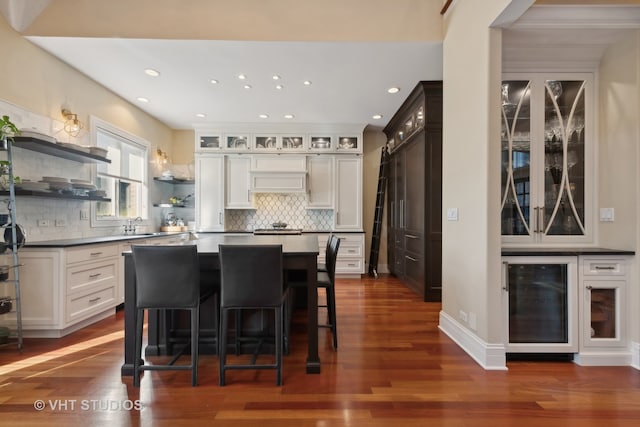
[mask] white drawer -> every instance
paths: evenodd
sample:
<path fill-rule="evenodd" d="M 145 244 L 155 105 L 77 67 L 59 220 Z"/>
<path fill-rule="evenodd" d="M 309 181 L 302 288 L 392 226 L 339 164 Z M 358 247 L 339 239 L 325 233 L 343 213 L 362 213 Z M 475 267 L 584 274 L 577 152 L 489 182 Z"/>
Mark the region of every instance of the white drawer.
<path fill-rule="evenodd" d="M 586 276 L 618 276 L 625 275 L 625 262 L 621 259 L 583 259 L 583 274 Z"/>
<path fill-rule="evenodd" d="M 343 246 L 341 241 L 341 243 L 338 250 L 337 259 L 356 257 L 363 257 L 363 247 L 360 245 L 356 246 L 348 245 Z"/>
<path fill-rule="evenodd" d="M 96 260 L 116 256 L 118 255 L 118 244 L 112 244 L 108 245 L 92 245 L 75 248 L 66 249 L 67 264 Z"/>
<path fill-rule="evenodd" d="M 80 294 L 67 297 L 66 322 L 75 322 L 99 313 L 115 306 L 116 287 L 113 285 L 107 287 L 99 289 L 84 295 Z"/>
<path fill-rule="evenodd" d="M 103 285 L 106 283 L 111 283 L 115 284 L 117 279 L 117 260 L 109 260 L 102 262 L 90 263 L 67 268 L 67 281 L 66 279 L 67 294 L 72 294 L 80 292 L 84 292 L 88 289 Z"/>
<path fill-rule="evenodd" d="M 338 259 L 336 262 L 336 274 L 345 273 L 356 273 L 360 274 L 364 273 L 364 261 L 361 259 Z"/>

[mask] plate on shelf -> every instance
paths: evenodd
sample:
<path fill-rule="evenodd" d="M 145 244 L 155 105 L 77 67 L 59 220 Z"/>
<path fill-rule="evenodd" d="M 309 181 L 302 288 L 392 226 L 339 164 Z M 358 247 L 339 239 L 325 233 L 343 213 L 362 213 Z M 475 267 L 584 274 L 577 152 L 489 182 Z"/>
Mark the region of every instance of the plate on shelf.
<path fill-rule="evenodd" d="M 43 176 L 41 181 L 45 182 L 62 183 L 69 183 L 70 181 L 68 178 L 58 177 Z"/>
<path fill-rule="evenodd" d="M 22 129 L 21 128 L 20 133 L 18 136 L 30 138 L 34 138 L 40 140 L 52 143 L 56 143 L 57 142 L 56 138 L 39 132 L 28 129 Z"/>
<path fill-rule="evenodd" d="M 30 191 L 48 191 L 50 188 L 49 182 L 41 182 L 23 181 L 15 185 L 15 188 Z"/>
<path fill-rule="evenodd" d="M 89 154 L 90 153 L 89 148 L 90 147 L 81 146 L 76 144 L 59 142 L 57 144 L 61 146 L 81 152 Z"/>

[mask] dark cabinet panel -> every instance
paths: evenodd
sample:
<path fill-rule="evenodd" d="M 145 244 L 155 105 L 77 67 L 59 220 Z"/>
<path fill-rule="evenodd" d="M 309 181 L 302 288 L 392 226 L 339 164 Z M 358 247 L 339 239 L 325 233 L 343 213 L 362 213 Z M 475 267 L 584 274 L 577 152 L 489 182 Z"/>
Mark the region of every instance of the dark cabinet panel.
<path fill-rule="evenodd" d="M 420 82 L 384 129 L 390 150 L 390 162 L 387 205 L 388 209 L 388 260 L 391 273 L 402 279 L 405 284 L 423 297 L 425 301 L 440 301 L 442 288 L 441 282 L 442 210 L 442 82 Z"/>

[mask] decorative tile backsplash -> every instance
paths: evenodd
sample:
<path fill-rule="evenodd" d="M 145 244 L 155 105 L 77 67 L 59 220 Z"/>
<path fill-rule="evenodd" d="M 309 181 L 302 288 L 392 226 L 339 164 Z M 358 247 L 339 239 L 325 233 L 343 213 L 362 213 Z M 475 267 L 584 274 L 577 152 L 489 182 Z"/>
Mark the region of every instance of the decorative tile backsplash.
<path fill-rule="evenodd" d="M 286 222 L 288 228 L 301 229 L 311 231 L 330 231 L 333 226 L 333 210 L 323 209 L 306 210 L 307 200 L 306 194 L 291 194 L 257 193 L 253 195 L 255 210 L 227 210 L 225 218 L 226 229 L 234 231 L 249 231 L 262 228 L 272 228 L 272 224 L 276 222 Z"/>

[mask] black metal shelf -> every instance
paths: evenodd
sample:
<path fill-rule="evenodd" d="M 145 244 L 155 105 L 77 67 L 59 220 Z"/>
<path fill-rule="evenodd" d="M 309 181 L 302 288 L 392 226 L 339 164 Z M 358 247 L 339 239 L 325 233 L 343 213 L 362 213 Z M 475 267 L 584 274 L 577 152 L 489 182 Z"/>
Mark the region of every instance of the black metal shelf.
<path fill-rule="evenodd" d="M 46 141 L 31 137 L 27 137 L 15 136 L 13 144 L 16 147 L 58 157 L 83 163 L 98 163 L 102 162 L 107 163 L 111 163 L 111 161 L 105 157 L 100 156 L 89 153 L 85 153 L 74 149 Z"/>
<path fill-rule="evenodd" d="M 39 191 L 23 190 L 15 189 L 15 196 L 38 197 L 61 199 L 73 199 L 78 200 L 99 201 L 110 202 L 111 199 L 102 197 L 88 196 L 83 196 L 71 194 L 55 193 L 43 191 Z M 10 196 L 9 191 L 0 191 L 0 196 Z"/>

